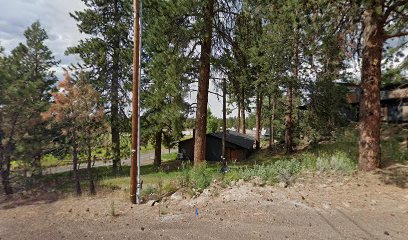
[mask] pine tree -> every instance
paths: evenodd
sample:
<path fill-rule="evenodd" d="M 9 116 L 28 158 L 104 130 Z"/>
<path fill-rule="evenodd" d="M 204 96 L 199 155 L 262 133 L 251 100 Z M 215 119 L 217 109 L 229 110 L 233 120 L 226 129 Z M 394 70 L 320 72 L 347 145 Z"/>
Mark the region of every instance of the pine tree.
<path fill-rule="evenodd" d="M 394 38 L 408 36 L 407 28 L 408 20 L 408 4 L 404 1 L 369 0 L 363 3 L 360 10 L 363 10 L 362 21 L 363 28 L 362 33 L 362 58 L 361 81 L 361 96 L 359 118 L 360 139 L 359 142 L 359 169 L 366 171 L 374 170 L 380 166 L 381 155 L 380 146 L 380 124 L 381 118 L 380 95 L 381 73 L 384 45 L 387 40 Z"/>
<path fill-rule="evenodd" d="M 40 174 L 40 159 L 44 152 L 44 148 L 49 139 L 40 116 L 40 113 L 48 108 L 50 96 L 49 92 L 56 80 L 54 72 L 50 69 L 58 64 L 49 48 L 43 43 L 48 37 L 45 31 L 41 26 L 39 22 L 34 22 L 24 33 L 26 39 L 26 43 L 21 43 L 12 51 L 10 56 L 3 57 L 1 63 L 1 67 L 5 77 L 0 79 L 3 91 L 0 112 L 0 125 L 3 141 L 2 151 L 3 159 L 3 169 L 1 169 L 3 180 L 3 184 L 6 194 L 13 192 L 9 181 L 11 160 L 19 158 L 26 161 L 35 170 L 39 170 L 38 174 Z"/>
<path fill-rule="evenodd" d="M 102 100 L 109 109 L 108 114 L 110 115 L 111 133 L 113 160 L 113 170 L 116 174 L 120 165 L 120 134 L 123 129 L 121 123 L 125 118 L 125 109 L 129 102 L 128 93 L 131 85 L 132 47 L 131 31 L 133 26 L 132 12 L 132 2 L 123 0 L 83 0 L 87 8 L 82 11 L 76 11 L 70 14 L 78 23 L 79 32 L 89 35 L 86 39 L 81 41 L 77 46 L 68 48 L 66 54 L 79 54 L 83 61 L 86 69 L 90 74 L 90 79 L 93 85 L 99 92 L 103 93 Z"/>
<path fill-rule="evenodd" d="M 82 191 L 81 189 L 78 168 L 79 155 L 81 147 L 86 148 L 88 176 L 90 183 L 90 192 L 95 195 L 95 187 L 92 174 L 91 165 L 92 139 L 97 138 L 103 129 L 104 125 L 104 116 L 103 109 L 99 105 L 99 99 L 100 95 L 91 85 L 86 83 L 84 74 L 80 74 L 79 79 L 75 82 L 66 71 L 64 80 L 59 83 L 58 88 L 59 91 L 52 94 L 54 102 L 48 110 L 42 114 L 43 119 L 50 121 L 52 127 L 60 128 L 60 134 L 69 138 L 69 146 L 72 151 L 73 169 L 75 181 L 75 186 L 77 195 L 81 195 Z"/>
<path fill-rule="evenodd" d="M 212 51 L 213 31 L 214 4 L 215 0 L 206 0 L 202 6 L 201 17 L 203 26 L 200 33 L 201 47 L 200 60 L 199 73 L 198 88 L 197 99 L 196 122 L 195 127 L 196 131 L 194 145 L 194 165 L 196 169 L 205 159 L 206 153 L 206 139 L 207 117 L 208 92 L 209 88 L 211 60 Z"/>
<path fill-rule="evenodd" d="M 191 81 L 186 75 L 190 72 L 192 63 L 191 59 L 183 54 L 185 47 L 190 40 L 183 37 L 182 32 L 177 32 L 184 30 L 178 25 L 182 17 L 178 8 L 175 4 L 161 0 L 147 2 L 144 6 L 144 32 L 143 36 L 144 48 L 144 73 L 142 81 L 142 102 L 141 106 L 144 112 L 141 123 L 142 127 L 142 137 L 144 142 L 151 141 L 155 146 L 155 154 L 154 163 L 155 167 L 160 167 L 161 163 L 161 153 L 162 143 L 169 147 L 176 141 L 180 139 L 182 135 L 183 122 L 188 112 L 188 105 L 185 100 L 189 84 Z"/>

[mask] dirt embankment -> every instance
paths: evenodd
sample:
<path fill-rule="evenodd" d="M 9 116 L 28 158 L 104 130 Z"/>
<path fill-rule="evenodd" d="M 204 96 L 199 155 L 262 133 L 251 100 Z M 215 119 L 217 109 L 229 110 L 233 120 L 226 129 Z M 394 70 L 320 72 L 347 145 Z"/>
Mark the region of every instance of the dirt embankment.
<path fill-rule="evenodd" d="M 370 174 L 360 174 L 349 177 L 331 175 L 307 174 L 297 179 L 296 183 L 287 188 L 264 186 L 257 186 L 253 183 L 238 182 L 234 186 L 222 188 L 215 184 L 196 198 L 191 199 L 179 192 L 165 201 L 151 206 L 147 204 L 136 206 L 130 205 L 127 200 L 127 192 L 119 191 L 102 194 L 94 197 L 67 197 L 63 199 L 51 198 L 17 200 L 0 203 L 0 239 L 235 239 L 402 239 L 408 239 L 408 189 L 406 183 L 407 169 L 402 166 L 396 176 L 392 169 Z"/>

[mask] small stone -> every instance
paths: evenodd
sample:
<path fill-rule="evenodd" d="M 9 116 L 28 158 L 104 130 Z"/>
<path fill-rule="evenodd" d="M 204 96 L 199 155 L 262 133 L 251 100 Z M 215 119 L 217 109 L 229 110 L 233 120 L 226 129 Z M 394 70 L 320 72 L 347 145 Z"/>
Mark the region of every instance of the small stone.
<path fill-rule="evenodd" d="M 146 229 L 143 227 L 141 227 L 141 231 L 144 231 Z"/>
<path fill-rule="evenodd" d="M 147 205 L 152 206 L 153 207 L 157 201 L 153 200 L 149 200 L 147 203 Z"/>
<path fill-rule="evenodd" d="M 202 194 L 202 195 L 207 197 L 211 196 L 211 190 L 209 189 L 205 189 Z"/>
<path fill-rule="evenodd" d="M 180 201 L 183 199 L 182 193 L 180 191 L 176 191 L 178 192 L 173 193 L 170 197 L 171 200 Z"/>
<path fill-rule="evenodd" d="M 71 213 L 72 213 L 72 209 L 69 209 L 68 212 Z"/>
<path fill-rule="evenodd" d="M 223 221 L 223 218 L 220 218 L 220 221 Z"/>
<path fill-rule="evenodd" d="M 89 212 L 91 210 L 88 208 L 87 207 L 86 212 Z"/>
<path fill-rule="evenodd" d="M 280 188 L 287 188 L 288 186 L 289 185 L 285 182 L 279 182 L 278 185 Z"/>
<path fill-rule="evenodd" d="M 388 236 L 390 235 L 388 231 L 384 231 L 384 234 Z"/>

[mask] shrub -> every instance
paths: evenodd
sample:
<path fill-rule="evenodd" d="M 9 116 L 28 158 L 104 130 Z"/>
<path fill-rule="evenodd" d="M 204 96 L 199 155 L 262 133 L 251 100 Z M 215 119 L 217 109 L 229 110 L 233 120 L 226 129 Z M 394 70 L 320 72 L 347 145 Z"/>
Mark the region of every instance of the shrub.
<path fill-rule="evenodd" d="M 187 165 L 183 165 L 181 173 L 178 180 L 180 186 L 183 187 L 189 187 L 199 189 L 204 189 L 208 187 L 211 183 L 213 178 L 212 174 L 209 171 L 209 169 L 207 169 L 205 164 L 201 164 L 197 169 L 194 169 Z"/>
<path fill-rule="evenodd" d="M 339 151 L 337 151 L 332 154 L 322 154 L 317 158 L 316 163 L 316 169 L 320 171 L 334 171 L 341 172 L 345 174 L 349 174 L 356 168 L 356 164 L 350 159 L 346 153 Z"/>
<path fill-rule="evenodd" d="M 233 174 L 234 180 L 238 179 L 242 179 L 248 181 L 255 178 L 259 178 L 263 181 L 272 184 L 278 181 L 282 181 L 287 183 L 292 181 L 294 175 L 296 175 L 301 169 L 301 165 L 299 161 L 295 160 L 280 160 L 271 164 L 265 165 L 254 165 L 253 167 L 249 167 L 241 168 L 237 169 L 235 173 L 228 173 Z"/>
<path fill-rule="evenodd" d="M 316 162 L 317 158 L 316 155 L 315 155 L 311 153 L 304 153 L 297 157 L 298 161 L 300 161 L 302 169 L 303 170 L 316 170 Z"/>

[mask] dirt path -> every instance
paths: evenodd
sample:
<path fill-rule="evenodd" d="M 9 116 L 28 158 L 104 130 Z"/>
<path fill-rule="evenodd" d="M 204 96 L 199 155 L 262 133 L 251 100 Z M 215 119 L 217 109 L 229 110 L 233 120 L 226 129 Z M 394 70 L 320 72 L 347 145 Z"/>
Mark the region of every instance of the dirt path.
<path fill-rule="evenodd" d="M 182 193 L 177 194 L 160 204 L 135 206 L 130 205 L 127 200 L 127 192 L 119 191 L 99 195 L 95 197 L 76 198 L 72 197 L 58 200 L 50 198 L 20 202 L 16 201 L 0 204 L 0 239 L 8 239 L 145 239 L 317 239 L 408 239 L 408 189 L 404 186 L 400 186 L 386 173 L 380 172 L 376 174 L 361 174 L 351 177 L 309 174 L 299 178 L 293 186 L 287 188 L 254 186 L 254 183 L 239 182 L 228 188 L 220 188 L 215 185 L 195 199 L 184 198 Z M 117 216 L 112 216 L 113 207 Z"/>
<path fill-rule="evenodd" d="M 45 175 L 53 174 L 72 171 L 72 165 L 63 165 L 65 166 L 61 166 L 51 167 L 43 169 L 42 173 Z M 148 152 L 150 153 L 141 154 L 141 165 L 145 165 L 152 164 L 154 159 L 154 152 Z M 112 165 L 112 161 L 96 161 L 94 165 L 94 167 L 110 166 Z M 127 159 L 123 159 L 121 163 L 123 167 L 124 166 L 130 166 L 130 160 L 128 157 Z M 83 163 L 79 165 L 79 169 L 85 169 L 86 167 L 86 163 Z M 168 149 L 162 149 L 163 155 L 168 153 Z M 175 153 L 179 150 L 175 149 L 171 149 L 171 153 Z"/>

